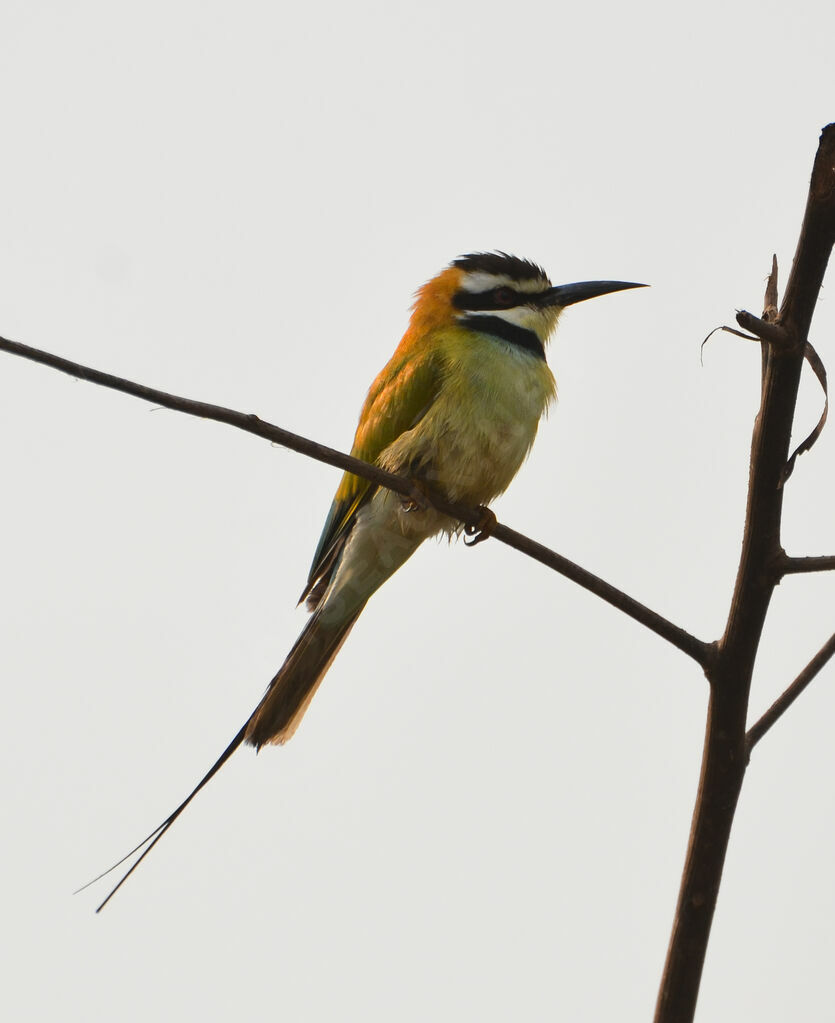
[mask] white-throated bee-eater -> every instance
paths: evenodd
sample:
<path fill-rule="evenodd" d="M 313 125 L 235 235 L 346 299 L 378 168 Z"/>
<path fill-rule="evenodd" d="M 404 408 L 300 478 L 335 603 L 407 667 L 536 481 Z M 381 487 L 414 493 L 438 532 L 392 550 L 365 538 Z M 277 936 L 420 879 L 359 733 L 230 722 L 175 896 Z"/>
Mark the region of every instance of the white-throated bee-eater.
<path fill-rule="evenodd" d="M 452 502 L 485 507 L 509 485 L 531 449 L 541 417 L 556 396 L 556 385 L 545 358 L 545 346 L 564 307 L 590 298 L 643 285 L 611 280 L 553 286 L 539 265 L 497 251 L 459 257 L 418 291 L 409 326 L 394 354 L 372 384 L 361 412 L 351 454 L 438 491 Z M 458 532 L 460 525 L 425 503 L 416 503 L 347 472 L 343 477 L 326 520 L 302 597 L 313 614 L 250 718 L 194 790 L 166 820 L 111 870 L 148 845 L 100 906 L 100 910 L 196 795 L 244 741 L 256 747 L 283 743 L 294 733 L 316 690 L 369 598 L 431 535 Z"/>

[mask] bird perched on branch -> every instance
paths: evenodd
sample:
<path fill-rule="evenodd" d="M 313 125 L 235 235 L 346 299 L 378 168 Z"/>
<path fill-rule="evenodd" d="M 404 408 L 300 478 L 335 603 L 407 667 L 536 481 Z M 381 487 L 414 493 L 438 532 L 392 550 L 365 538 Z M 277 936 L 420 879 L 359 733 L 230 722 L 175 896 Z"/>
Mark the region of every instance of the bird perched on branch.
<path fill-rule="evenodd" d="M 313 614 L 252 715 L 194 790 L 166 820 L 110 871 L 147 846 L 102 904 L 100 910 L 201 789 L 243 742 L 257 747 L 285 742 L 294 733 L 316 690 L 370 597 L 431 535 L 457 532 L 461 526 L 419 498 L 420 491 L 437 492 L 451 501 L 484 508 L 482 537 L 489 531 L 492 514 L 484 507 L 507 488 L 531 449 L 541 417 L 557 394 L 554 378 L 546 362 L 545 347 L 564 307 L 601 295 L 642 286 L 631 282 L 599 281 L 553 286 L 542 268 L 528 261 L 499 252 L 468 254 L 457 259 L 418 291 L 409 326 L 391 359 L 372 384 L 362 409 L 351 454 L 413 480 L 417 498 L 410 500 L 351 474 L 344 475 L 326 520 L 302 597 Z"/>

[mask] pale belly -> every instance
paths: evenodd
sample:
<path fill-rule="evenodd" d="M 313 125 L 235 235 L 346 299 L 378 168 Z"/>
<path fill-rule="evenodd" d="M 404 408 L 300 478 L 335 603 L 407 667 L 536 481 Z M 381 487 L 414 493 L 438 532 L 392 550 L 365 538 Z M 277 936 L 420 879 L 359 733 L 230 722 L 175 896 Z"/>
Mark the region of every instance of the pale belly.
<path fill-rule="evenodd" d="M 555 394 L 554 378 L 543 361 L 503 344 L 481 347 L 477 357 L 457 367 L 426 416 L 410 431 L 404 434 L 385 451 L 380 461 L 384 467 L 418 477 L 437 487 L 452 500 L 474 505 L 487 504 L 508 487 L 530 450 L 541 418 Z"/>
<path fill-rule="evenodd" d="M 499 350 L 490 351 L 474 365 L 460 367 L 458 378 L 451 377 L 429 410 L 416 426 L 402 435 L 384 451 L 378 462 L 386 469 L 422 480 L 453 500 L 473 506 L 488 504 L 509 485 L 530 450 L 540 419 L 556 393 L 552 376 L 543 361 Z M 360 609 L 370 595 L 429 537 L 441 532 L 456 533 L 461 525 L 431 508 L 417 509 L 392 492 L 380 488 L 358 514 L 335 577 L 320 612 L 340 620 Z"/>

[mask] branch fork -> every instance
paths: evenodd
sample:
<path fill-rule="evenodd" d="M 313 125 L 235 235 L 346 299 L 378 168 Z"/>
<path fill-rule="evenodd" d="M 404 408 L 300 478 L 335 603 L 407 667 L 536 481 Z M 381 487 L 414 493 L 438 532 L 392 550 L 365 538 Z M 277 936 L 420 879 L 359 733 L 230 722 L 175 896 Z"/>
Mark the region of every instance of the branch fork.
<path fill-rule="evenodd" d="M 812 446 L 824 425 L 827 408 L 812 435 L 789 457 L 791 432 L 803 363 L 807 359 L 827 393 L 824 367 L 807 340 L 812 317 L 835 238 L 835 126 L 824 128 L 815 162 L 796 254 L 781 306 L 778 311 L 776 258 L 772 260 L 762 318 L 742 310 L 736 315 L 738 324 L 763 343 L 761 405 L 753 429 L 747 510 L 739 567 L 725 632 L 705 670 L 711 687 L 699 789 L 676 912 L 656 1007 L 655 1023 L 690 1023 L 694 1017 L 703 966 L 734 815 L 751 750 L 835 653 L 835 634 L 757 724 L 746 730 L 749 696 L 756 656 L 774 588 L 786 571 L 814 571 L 832 568 L 831 559 L 787 559 L 780 540 L 784 486 L 798 454 Z"/>

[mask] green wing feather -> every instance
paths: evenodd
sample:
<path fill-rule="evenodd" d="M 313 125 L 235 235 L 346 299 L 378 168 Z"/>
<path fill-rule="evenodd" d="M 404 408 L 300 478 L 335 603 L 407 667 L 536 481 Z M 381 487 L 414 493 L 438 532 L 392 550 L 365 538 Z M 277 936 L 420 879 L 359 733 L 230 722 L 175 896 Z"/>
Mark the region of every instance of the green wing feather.
<path fill-rule="evenodd" d="M 434 401 L 442 382 L 442 363 L 429 343 L 423 343 L 416 352 L 414 344 L 401 354 L 402 345 L 372 384 L 363 406 L 351 453 L 362 460 L 374 463 L 385 449 L 403 433 L 413 428 L 423 417 Z M 321 580 L 328 580 L 340 549 L 350 530 L 360 507 L 369 500 L 377 488 L 368 481 L 349 473 L 345 473 L 333 501 L 316 550 L 304 593 L 300 599 L 310 598 L 308 603 L 315 605 L 324 589 L 315 585 Z"/>

